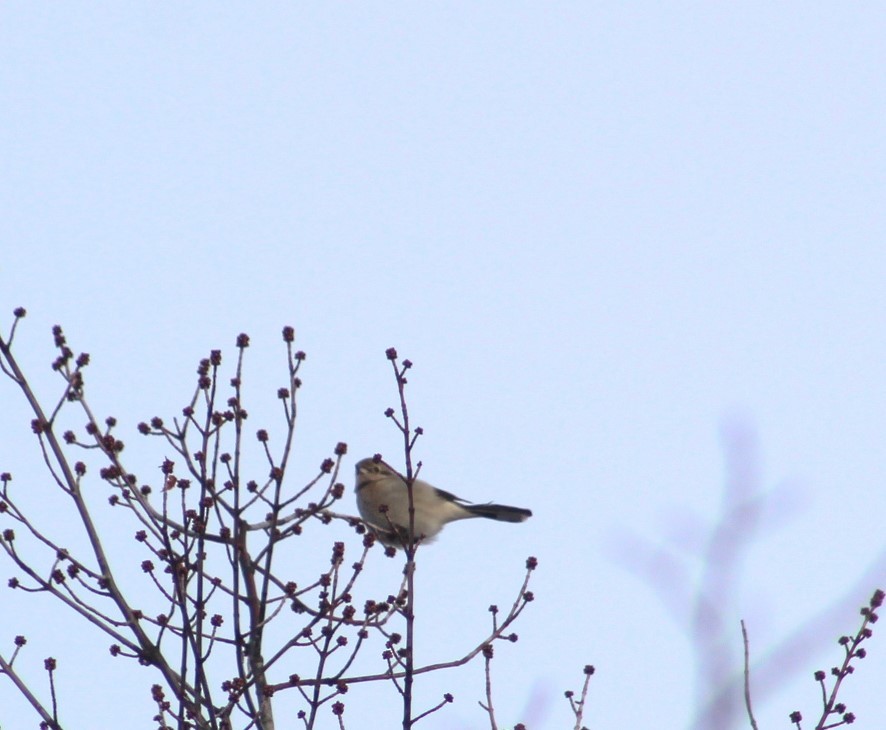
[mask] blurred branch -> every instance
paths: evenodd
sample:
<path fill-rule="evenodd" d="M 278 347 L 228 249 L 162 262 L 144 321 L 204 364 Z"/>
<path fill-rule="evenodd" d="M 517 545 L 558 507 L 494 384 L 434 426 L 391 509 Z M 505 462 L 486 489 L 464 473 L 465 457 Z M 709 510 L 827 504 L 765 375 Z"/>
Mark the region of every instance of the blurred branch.
<path fill-rule="evenodd" d="M 778 691 L 822 645 L 815 639 L 822 634 L 836 632 L 848 606 L 856 603 L 859 593 L 866 592 L 886 568 L 885 550 L 851 588 L 788 635 L 742 673 L 729 612 L 738 602 L 738 584 L 743 560 L 760 533 L 760 527 L 774 516 L 770 507 L 774 494 L 763 492 L 760 484 L 756 440 L 751 432 L 739 426 L 723 430 L 726 474 L 719 512 L 697 549 L 678 554 L 636 535 L 621 540 L 619 556 L 623 563 L 649 583 L 690 642 L 695 657 L 697 714 L 692 726 L 698 730 L 735 727 L 745 713 L 754 722 L 746 694 L 744 713 L 739 702 L 742 692 L 747 693 L 748 674 L 753 671 L 756 687 L 754 698 L 758 703 Z M 701 571 L 697 587 L 693 586 L 693 573 L 699 567 Z"/>

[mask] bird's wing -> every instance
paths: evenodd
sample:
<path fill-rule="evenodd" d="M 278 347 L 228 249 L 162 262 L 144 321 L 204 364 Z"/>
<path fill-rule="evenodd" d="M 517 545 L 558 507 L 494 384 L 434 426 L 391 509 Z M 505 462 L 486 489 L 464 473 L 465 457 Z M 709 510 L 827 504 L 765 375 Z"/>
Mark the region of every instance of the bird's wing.
<path fill-rule="evenodd" d="M 464 505 L 469 504 L 468 500 L 459 497 L 451 493 L 441 489 L 433 487 L 435 493 L 442 498 L 446 500 L 457 504 Z"/>

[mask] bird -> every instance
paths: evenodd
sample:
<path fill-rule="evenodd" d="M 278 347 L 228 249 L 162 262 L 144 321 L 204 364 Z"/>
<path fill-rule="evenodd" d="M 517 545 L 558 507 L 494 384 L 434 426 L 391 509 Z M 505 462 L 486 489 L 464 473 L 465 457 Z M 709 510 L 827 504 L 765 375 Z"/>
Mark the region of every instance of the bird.
<path fill-rule="evenodd" d="M 405 547 L 409 537 L 409 504 L 406 480 L 399 473 L 378 457 L 361 459 L 356 465 L 356 496 L 358 509 L 362 518 L 382 544 L 391 547 Z M 432 542 L 447 523 L 463 519 L 479 517 L 514 523 L 523 522 L 533 514 L 529 509 L 491 503 L 471 504 L 449 492 L 439 489 L 420 479 L 414 479 L 412 489 L 414 511 L 413 526 L 414 538 L 423 544 Z"/>

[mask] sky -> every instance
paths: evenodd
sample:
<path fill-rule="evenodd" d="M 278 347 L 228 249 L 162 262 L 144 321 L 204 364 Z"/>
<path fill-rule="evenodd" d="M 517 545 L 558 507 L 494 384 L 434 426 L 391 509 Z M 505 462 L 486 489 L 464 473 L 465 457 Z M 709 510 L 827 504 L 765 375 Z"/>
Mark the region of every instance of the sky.
<path fill-rule="evenodd" d="M 292 324 L 304 362 L 294 479 L 307 478 L 340 440 L 349 443 L 345 480 L 358 459 L 377 452 L 402 465 L 397 433 L 383 413 L 398 397 L 384 349 L 392 346 L 414 363 L 409 385 L 410 416 L 425 429 L 417 447 L 426 480 L 468 499 L 531 507 L 535 516 L 520 526 L 469 521 L 449 526 L 418 569 L 419 653 L 432 662 L 484 635 L 488 604 L 512 601 L 529 554 L 540 560 L 532 585 L 537 598 L 519 621 L 520 642 L 499 648 L 494 670 L 500 726 L 573 727 L 563 690 L 580 688 L 584 664 L 596 666 L 584 722 L 590 727 L 690 726 L 699 713 L 698 630 L 687 623 L 698 590 L 711 591 L 732 660 L 740 663 L 742 617 L 748 625 L 752 659 L 763 661 L 800 631 L 801 656 L 767 677 L 754 708 L 762 728 L 788 727 L 792 709 L 812 718 L 819 699 L 812 673 L 842 660 L 836 637 L 858 629 L 858 609 L 886 580 L 884 556 L 886 362 L 886 143 L 881 126 L 886 110 L 886 11 L 880 3 L 290 3 L 8 3 L 0 11 L 0 243 L 0 325 L 18 305 L 29 309 L 15 344 L 40 393 L 53 395 L 51 325 L 62 324 L 74 350 L 90 352 L 89 396 L 96 413 L 117 416 L 132 461 L 145 473 L 165 455 L 134 436 L 138 421 L 176 414 L 190 397 L 197 361 L 219 347 L 232 365 L 236 334 L 250 333 L 246 387 L 256 425 L 275 423 L 276 389 L 286 381 L 280 328 Z M 15 633 L 31 638 L 21 666 L 57 653 L 62 714 L 71 728 L 149 704 L 147 675 L 125 673 L 100 640 L 42 597 L 3 590 L 0 645 L 7 654 Z M 0 468 L 36 494 L 49 488 L 21 398 L 8 381 L 1 386 Z M 427 728 L 486 728 L 480 664 L 420 682 L 420 698 L 429 702 L 451 690 L 457 703 L 423 722 Z M 886 649 L 874 634 L 868 657 L 846 684 L 846 701 L 863 728 L 882 723 Z M 742 547 L 728 574 L 705 561 L 727 484 L 757 505 L 757 520 L 726 519 Z M 390 687 L 352 696 L 352 727 L 396 727 L 397 699 Z M 37 724 L 7 681 L 0 684 L 4 729 Z M 365 577 L 372 592 L 393 591 L 400 567 L 378 555 Z M 46 507 L 44 518 L 53 531 L 74 529 L 65 510 Z M 116 546 L 122 563 L 135 548 L 122 527 Z M 96 677 L 111 677 L 113 692 L 94 692 Z M 3 586 L 13 569 L 0 560 Z"/>

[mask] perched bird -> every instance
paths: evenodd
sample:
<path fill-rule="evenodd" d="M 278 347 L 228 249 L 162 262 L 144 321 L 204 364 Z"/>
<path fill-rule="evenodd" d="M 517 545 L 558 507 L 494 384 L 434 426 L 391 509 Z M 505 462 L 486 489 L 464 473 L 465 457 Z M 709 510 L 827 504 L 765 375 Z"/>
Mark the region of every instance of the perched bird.
<path fill-rule="evenodd" d="M 395 547 L 403 547 L 408 539 L 409 519 L 407 486 L 403 477 L 383 461 L 372 458 L 364 458 L 356 464 L 356 494 L 358 508 L 361 516 L 383 544 Z M 508 522 L 522 522 L 532 515 L 531 510 L 515 507 L 489 503 L 483 504 L 471 504 L 453 494 L 436 488 L 424 481 L 416 479 L 412 486 L 414 511 L 414 537 L 424 543 L 431 542 L 447 523 L 466 518 L 481 517 Z"/>

